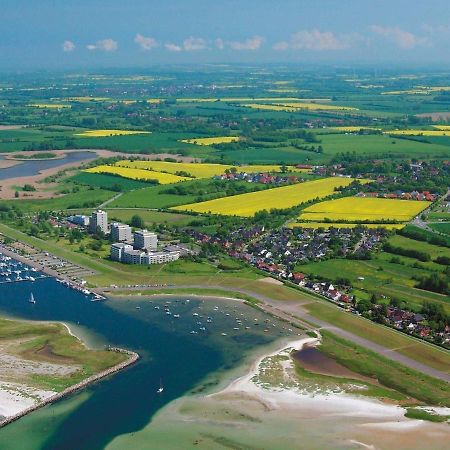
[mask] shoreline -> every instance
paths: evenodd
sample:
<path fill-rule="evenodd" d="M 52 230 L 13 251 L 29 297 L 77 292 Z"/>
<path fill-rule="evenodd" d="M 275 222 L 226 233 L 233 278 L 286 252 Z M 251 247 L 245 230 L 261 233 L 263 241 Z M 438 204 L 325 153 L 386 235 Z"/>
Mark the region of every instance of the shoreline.
<path fill-rule="evenodd" d="M 113 347 L 111 347 L 107 350 L 128 355 L 128 359 L 105 370 L 89 377 L 80 382 L 52 395 L 17 413 L 11 416 L 6 417 L 0 421 L 0 429 L 11 423 L 16 421 L 28 414 L 64 398 L 83 389 L 89 385 L 118 372 L 136 363 L 140 357 L 138 353 L 129 350 Z"/>
<path fill-rule="evenodd" d="M 268 411 L 280 410 L 288 413 L 292 410 L 307 408 L 321 413 L 341 416 L 356 417 L 363 417 L 369 419 L 386 419 L 402 427 L 407 423 L 411 426 L 417 425 L 423 422 L 404 417 L 406 409 L 396 404 L 387 404 L 376 398 L 342 392 L 330 392 L 320 393 L 299 391 L 295 388 L 288 388 L 276 386 L 263 387 L 254 381 L 255 377 L 264 372 L 261 363 L 268 358 L 280 355 L 289 355 L 289 364 L 294 365 L 294 360 L 290 354 L 301 350 L 305 345 L 316 344 L 321 341 L 316 338 L 303 338 L 285 342 L 275 350 L 261 356 L 253 362 L 249 370 L 243 375 L 234 380 L 225 387 L 219 391 L 205 396 L 206 399 L 214 399 L 235 401 L 238 397 L 259 402 Z M 283 367 L 283 372 L 287 369 Z"/>

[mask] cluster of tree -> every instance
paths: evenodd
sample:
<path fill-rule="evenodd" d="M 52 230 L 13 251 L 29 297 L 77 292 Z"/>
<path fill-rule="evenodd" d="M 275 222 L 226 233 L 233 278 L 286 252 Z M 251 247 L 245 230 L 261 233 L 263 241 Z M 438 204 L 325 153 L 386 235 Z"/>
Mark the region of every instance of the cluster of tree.
<path fill-rule="evenodd" d="M 438 293 L 443 294 L 450 294 L 449 287 L 449 280 L 447 276 L 434 272 L 429 275 L 418 278 L 418 282 L 416 285 L 418 288 Z"/>
<path fill-rule="evenodd" d="M 397 234 L 416 240 L 421 241 L 427 242 L 433 245 L 436 245 L 444 247 L 450 247 L 450 239 L 443 236 L 439 236 L 427 231 L 419 229 L 418 227 L 407 226 L 402 229 L 397 231 Z"/>
<path fill-rule="evenodd" d="M 392 245 L 392 244 L 388 242 L 383 245 L 383 250 L 387 252 L 399 255 L 417 259 L 423 262 L 427 262 L 431 260 L 430 254 L 414 249 L 410 248 L 406 248 Z"/>

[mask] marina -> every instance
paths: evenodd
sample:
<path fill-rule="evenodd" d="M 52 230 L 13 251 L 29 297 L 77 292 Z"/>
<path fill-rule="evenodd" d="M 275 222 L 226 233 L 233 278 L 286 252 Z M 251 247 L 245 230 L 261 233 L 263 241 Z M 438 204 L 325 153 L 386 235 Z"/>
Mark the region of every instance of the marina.
<path fill-rule="evenodd" d="M 0 284 L 10 283 L 25 282 L 34 282 L 38 279 L 45 278 L 48 276 L 35 268 L 28 265 L 22 262 L 16 260 L 9 256 L 0 253 Z"/>

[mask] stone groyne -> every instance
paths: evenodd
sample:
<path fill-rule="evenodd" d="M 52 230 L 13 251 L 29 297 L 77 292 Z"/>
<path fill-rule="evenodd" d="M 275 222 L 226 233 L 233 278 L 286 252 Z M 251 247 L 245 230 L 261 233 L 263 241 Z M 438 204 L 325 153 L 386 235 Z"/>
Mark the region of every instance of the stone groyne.
<path fill-rule="evenodd" d="M 92 375 L 84 380 L 57 393 L 31 406 L 12 416 L 10 416 L 0 421 L 0 428 L 5 426 L 38 409 L 61 399 L 84 388 L 90 384 L 115 373 L 137 362 L 139 355 L 132 351 L 113 347 L 109 347 L 108 350 L 128 355 L 128 359 L 99 373 Z"/>

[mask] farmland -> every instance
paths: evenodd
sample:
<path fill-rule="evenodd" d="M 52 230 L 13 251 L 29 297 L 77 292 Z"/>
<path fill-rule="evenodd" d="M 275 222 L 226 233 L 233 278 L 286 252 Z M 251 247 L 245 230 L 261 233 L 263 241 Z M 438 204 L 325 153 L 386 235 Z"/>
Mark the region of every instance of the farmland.
<path fill-rule="evenodd" d="M 299 227 L 311 229 L 325 228 L 326 229 L 333 227 L 334 228 L 354 228 L 362 224 L 355 223 L 340 222 L 309 222 L 293 222 L 288 224 L 288 227 L 291 228 Z M 364 227 L 371 228 L 375 228 L 380 227 L 385 228 L 391 230 L 402 229 L 405 224 L 384 223 L 378 223 L 380 224 L 372 223 L 363 223 Z"/>
<path fill-rule="evenodd" d="M 448 130 L 432 130 L 410 129 L 406 129 L 404 130 L 395 130 L 387 131 L 386 134 L 389 134 L 395 136 L 395 135 L 408 136 L 450 136 L 450 131 Z"/>
<path fill-rule="evenodd" d="M 266 104 L 248 103 L 244 104 L 245 107 L 254 109 L 274 111 L 282 111 L 295 112 L 300 110 L 323 111 L 353 111 L 357 108 L 327 104 L 311 103 L 297 102 L 295 103 Z"/>
<path fill-rule="evenodd" d="M 75 133 L 75 136 L 84 137 L 100 137 L 117 136 L 121 136 L 141 134 L 151 134 L 147 131 L 141 131 L 121 130 L 105 129 L 102 130 L 90 130 L 84 131 L 80 133 Z"/>
<path fill-rule="evenodd" d="M 134 161 L 124 160 L 116 163 L 115 166 L 146 170 L 150 171 L 167 172 L 168 174 L 185 173 L 197 178 L 209 178 L 218 175 L 224 174 L 226 170 L 230 170 L 233 166 L 220 164 L 196 163 L 184 163 L 160 161 Z M 280 166 L 274 165 L 243 165 L 235 168 L 241 172 L 280 172 Z"/>
<path fill-rule="evenodd" d="M 347 198 L 336 199 L 315 204 L 303 210 L 299 218 L 305 221 L 311 221 L 316 222 L 325 221 L 338 222 L 343 221 L 347 222 L 358 221 L 370 222 L 374 223 L 379 222 L 406 222 L 410 220 L 424 209 L 429 206 L 429 202 L 421 202 L 417 201 L 374 198 L 346 197 Z"/>
<path fill-rule="evenodd" d="M 237 136 L 225 136 L 221 137 L 217 137 L 201 138 L 185 139 L 181 140 L 181 142 L 198 145 L 205 146 L 213 145 L 218 144 L 234 142 L 238 141 L 240 138 Z"/>
<path fill-rule="evenodd" d="M 349 178 L 328 178 L 266 190 L 262 192 L 256 192 L 238 195 L 199 203 L 187 204 L 174 208 L 174 209 L 194 212 L 224 215 L 233 215 L 247 217 L 253 216 L 258 211 L 265 210 L 289 208 L 316 198 L 325 197 L 334 193 L 335 188 L 348 186 L 354 180 Z"/>
<path fill-rule="evenodd" d="M 170 173 L 166 173 L 149 170 L 133 168 L 119 166 L 101 165 L 86 170 L 86 172 L 90 173 L 111 174 L 134 180 L 154 180 L 161 184 L 169 184 L 187 180 L 189 178 L 175 175 Z"/>

